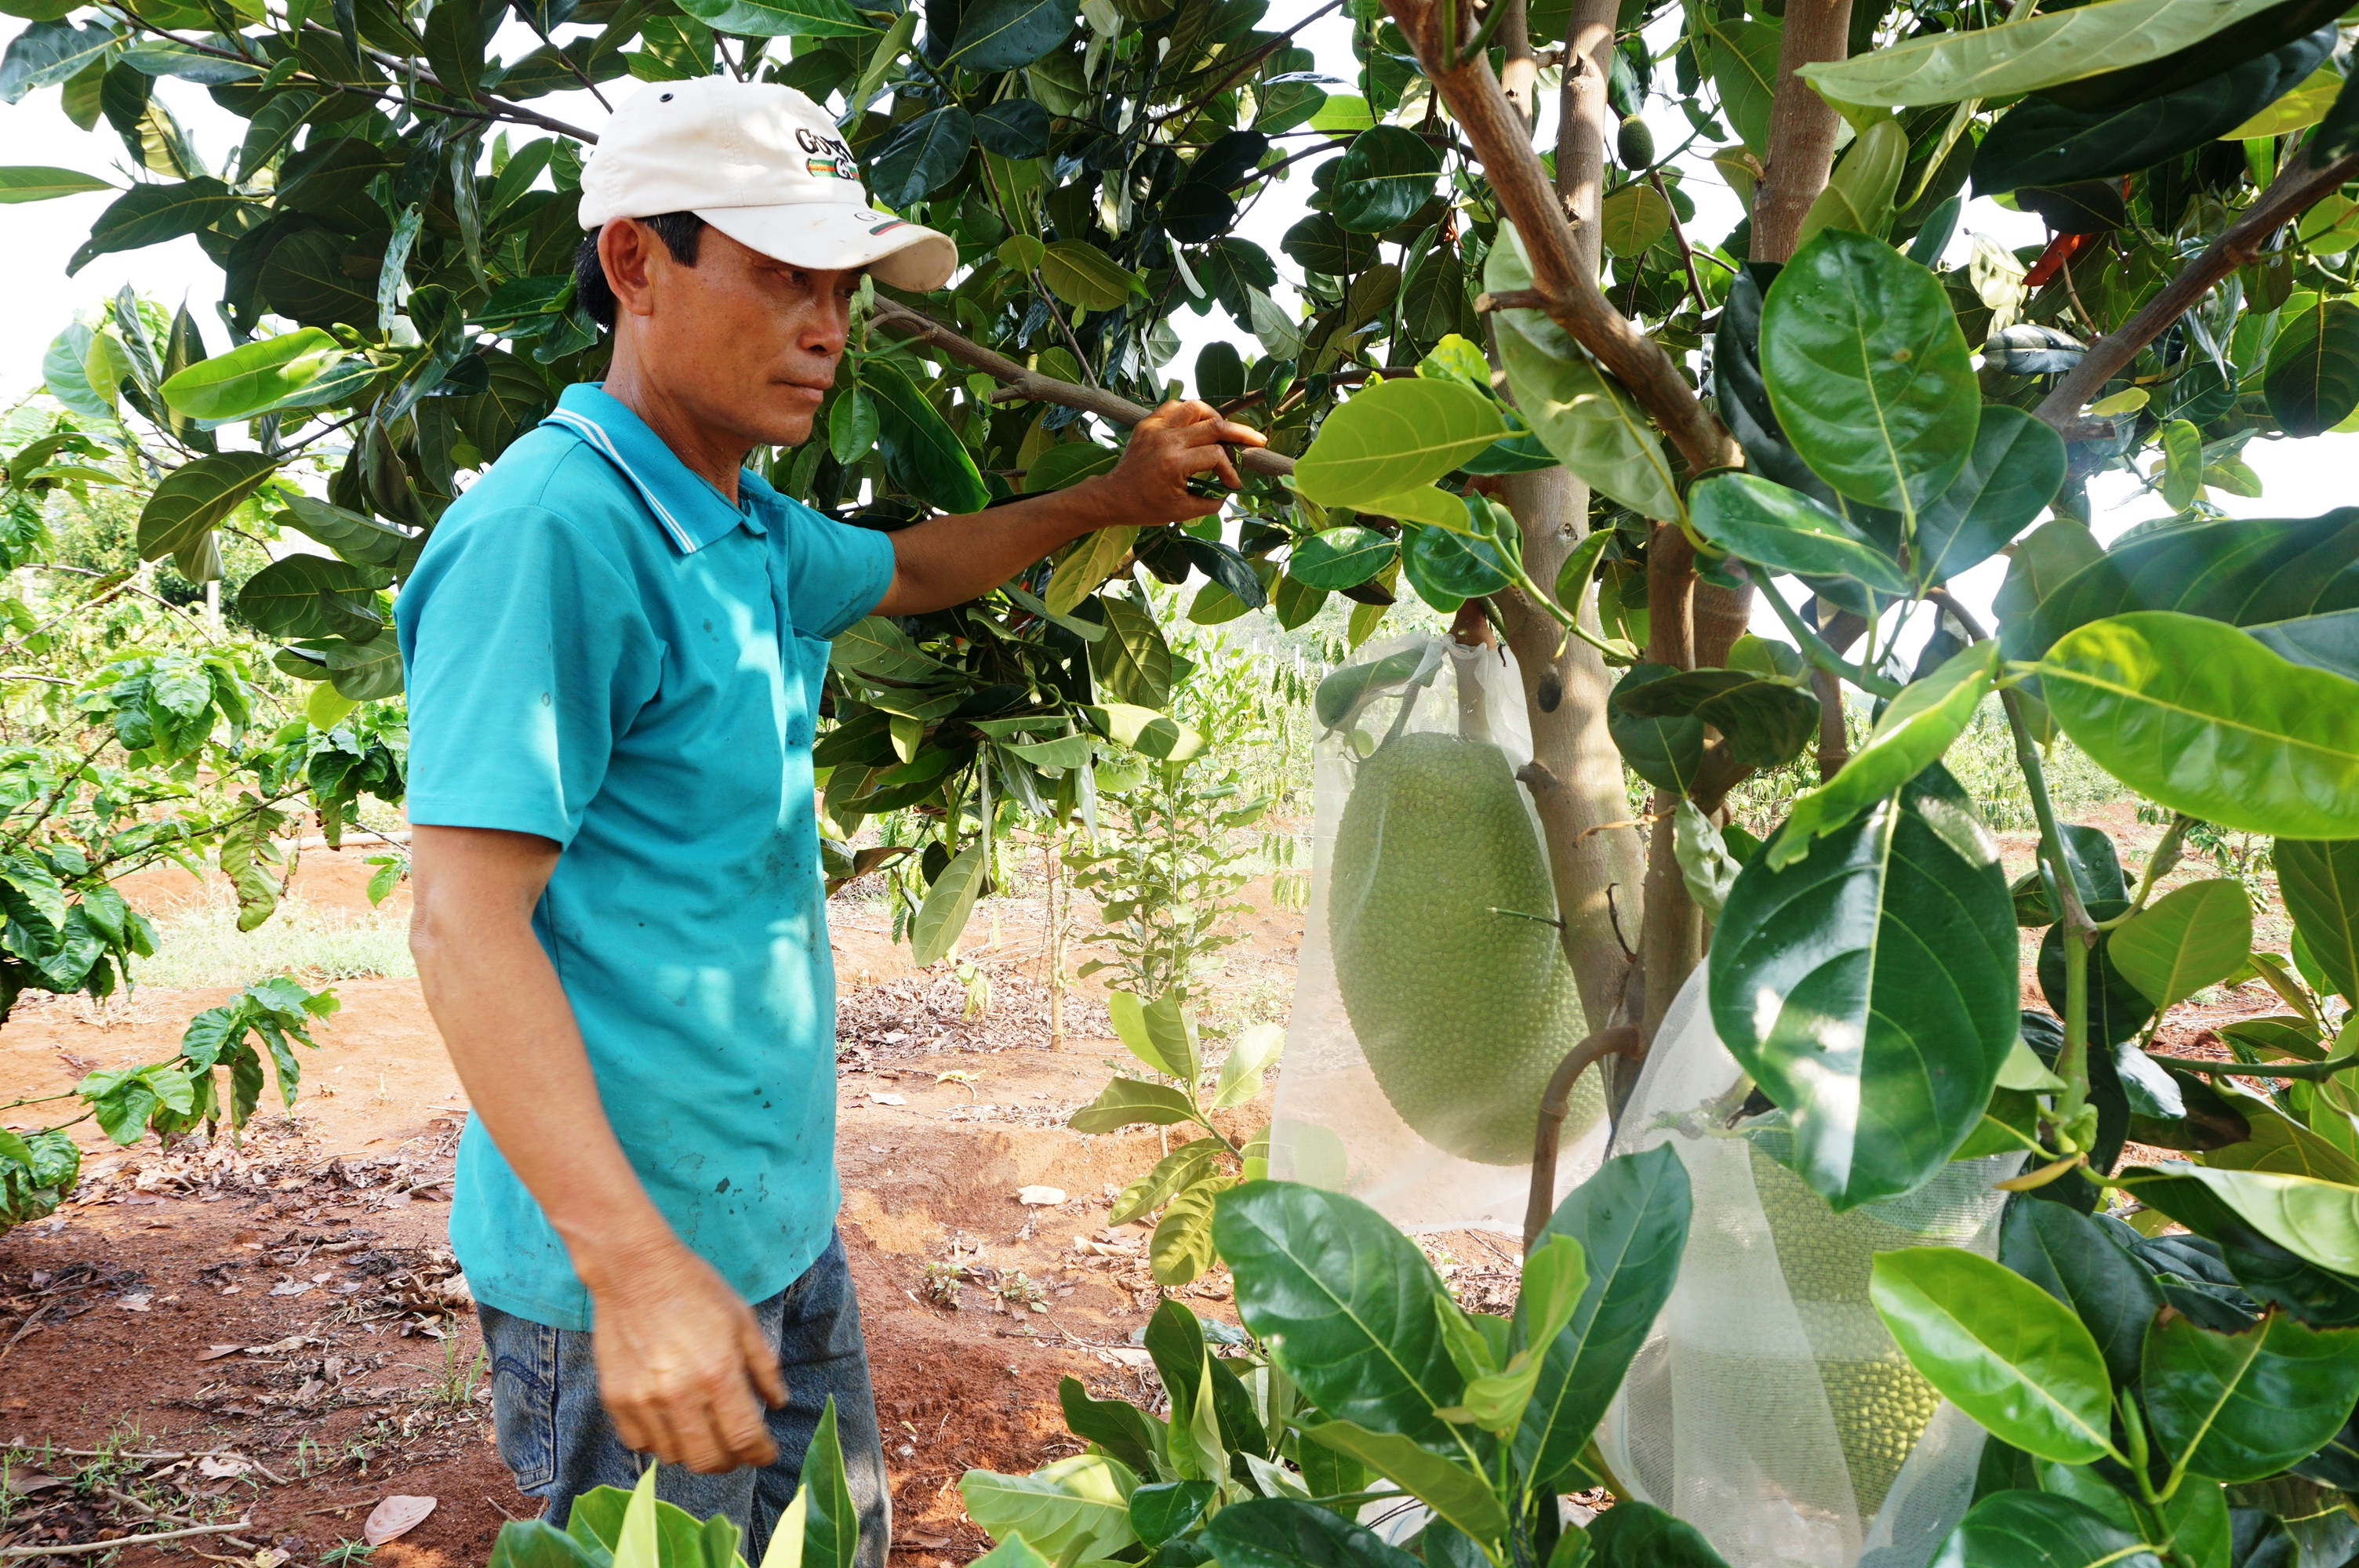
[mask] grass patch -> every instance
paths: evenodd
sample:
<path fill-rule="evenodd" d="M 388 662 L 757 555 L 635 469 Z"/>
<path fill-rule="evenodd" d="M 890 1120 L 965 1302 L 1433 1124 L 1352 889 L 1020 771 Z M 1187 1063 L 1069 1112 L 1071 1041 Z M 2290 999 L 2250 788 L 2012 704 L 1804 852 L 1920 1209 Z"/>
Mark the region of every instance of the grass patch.
<path fill-rule="evenodd" d="M 333 980 L 369 978 L 415 978 L 416 968 L 408 946 L 408 913 L 315 908 L 299 899 L 286 899 L 265 925 L 251 933 L 237 930 L 235 903 L 223 896 L 179 909 L 156 920 L 159 941 L 158 954 L 135 968 L 135 978 L 142 985 L 164 989 L 245 985 L 281 973 L 308 980 Z"/>

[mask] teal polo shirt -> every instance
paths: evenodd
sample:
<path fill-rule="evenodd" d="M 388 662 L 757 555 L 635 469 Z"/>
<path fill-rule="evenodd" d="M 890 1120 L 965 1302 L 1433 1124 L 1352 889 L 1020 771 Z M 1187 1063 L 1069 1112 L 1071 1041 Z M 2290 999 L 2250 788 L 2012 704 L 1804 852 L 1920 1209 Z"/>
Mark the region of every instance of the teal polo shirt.
<path fill-rule="evenodd" d="M 516 440 L 441 517 L 396 605 L 410 722 L 408 814 L 413 823 L 533 833 L 562 847 L 531 924 L 571 1003 L 607 1117 L 639 1179 L 679 1238 L 753 1303 L 792 1284 L 828 1245 L 840 1199 L 834 1162 L 835 1014 L 810 751 L 831 638 L 872 611 L 889 587 L 895 562 L 888 536 L 832 522 L 742 473 L 738 505 L 689 470 L 643 421 L 593 384 L 569 387 L 547 421 Z M 462 1135 L 451 1227 L 452 1245 L 477 1300 L 560 1329 L 588 1330 L 592 1305 L 555 1231 L 476 1118 Z"/>

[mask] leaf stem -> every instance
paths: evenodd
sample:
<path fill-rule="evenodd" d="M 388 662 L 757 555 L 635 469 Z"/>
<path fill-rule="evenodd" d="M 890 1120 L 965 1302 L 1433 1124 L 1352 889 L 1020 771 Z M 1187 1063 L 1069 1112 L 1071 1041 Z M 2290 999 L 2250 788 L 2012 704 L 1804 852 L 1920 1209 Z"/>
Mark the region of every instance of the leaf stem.
<path fill-rule="evenodd" d="M 2067 975 L 2065 1035 L 2055 1070 L 2068 1084 L 2057 1108 L 2059 1124 L 2070 1127 L 2088 1104 L 2087 1026 L 2087 962 L 2097 935 L 2063 849 L 2061 837 L 2036 742 L 2031 733 L 2020 691 L 2010 687 L 2002 692 L 2002 701 L 2015 741 L 2016 752 L 2040 830 L 2039 852 L 2057 890 Z"/>
<path fill-rule="evenodd" d="M 1843 659 L 1801 620 L 1773 583 L 1758 581 L 1762 594 L 1813 665 L 1876 695 L 1889 698 L 1897 697 L 1903 687 L 1898 684 Z"/>

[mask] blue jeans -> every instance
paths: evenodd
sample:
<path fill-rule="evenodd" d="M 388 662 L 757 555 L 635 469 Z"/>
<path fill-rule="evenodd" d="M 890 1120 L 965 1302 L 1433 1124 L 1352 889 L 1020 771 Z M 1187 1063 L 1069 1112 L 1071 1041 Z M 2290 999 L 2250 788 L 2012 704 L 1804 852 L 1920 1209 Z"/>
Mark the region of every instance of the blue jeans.
<path fill-rule="evenodd" d="M 797 1493 L 804 1456 L 831 1394 L 836 1402 L 838 1433 L 861 1530 L 854 1568 L 885 1568 L 890 1525 L 890 1503 L 863 1335 L 841 1235 L 789 1288 L 752 1308 L 766 1339 L 776 1348 L 789 1391 L 788 1404 L 766 1414 L 779 1455 L 770 1465 L 708 1476 L 669 1465 L 658 1476 L 658 1496 L 701 1519 L 723 1513 L 739 1525 L 748 1563 L 760 1563 L 775 1523 Z M 562 1528 L 575 1497 L 602 1485 L 631 1488 L 644 1467 L 643 1458 L 621 1441 L 600 1398 L 591 1335 L 538 1324 L 479 1303 L 477 1310 L 492 1369 L 492 1392 L 498 1448 L 522 1492 L 548 1499 L 543 1519 Z"/>

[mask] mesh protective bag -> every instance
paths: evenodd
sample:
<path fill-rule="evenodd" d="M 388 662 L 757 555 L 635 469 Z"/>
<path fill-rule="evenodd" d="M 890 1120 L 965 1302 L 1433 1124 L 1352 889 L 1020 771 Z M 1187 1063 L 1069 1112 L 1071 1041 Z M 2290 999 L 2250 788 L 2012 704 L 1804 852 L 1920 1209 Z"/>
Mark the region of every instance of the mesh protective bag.
<path fill-rule="evenodd" d="M 1570 969 L 1561 955 L 1538 821 L 1516 773 L 1531 758 L 1522 686 L 1512 654 L 1503 647 L 1464 647 L 1442 637 L 1407 636 L 1371 645 L 1321 683 L 1311 891 L 1270 1139 L 1270 1174 L 1353 1194 L 1405 1230 L 1497 1229 L 1520 1234 L 1538 1105 L 1554 1067 L 1587 1031 Z M 1599 1074 L 1590 1071 L 1576 1086 L 1557 1167 L 1560 1195 L 1596 1170 L 1607 1141 Z"/>
<path fill-rule="evenodd" d="M 1951 1245 L 1994 1256 L 2006 1195 L 1992 1188 L 2021 1167 L 2016 1153 L 1951 1163 L 1917 1192 L 1837 1215 L 1771 1156 L 1782 1112 L 1752 1121 L 1754 1139 L 1730 1129 L 1751 1085 L 1713 1029 L 1701 965 L 1673 1001 L 1636 1086 L 1611 1152 L 1618 1155 L 1673 1141 L 1691 1180 L 1694 1215 L 1676 1287 L 1597 1433 L 1603 1458 L 1633 1494 L 1691 1522 L 1735 1568 L 1925 1568 L 1969 1504 L 1984 1434 L 1908 1367 L 1868 1303 L 1868 1272 L 1875 1253 L 1905 1246 Z"/>

